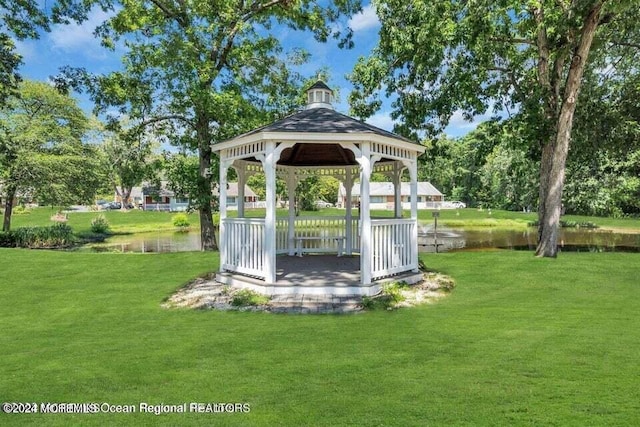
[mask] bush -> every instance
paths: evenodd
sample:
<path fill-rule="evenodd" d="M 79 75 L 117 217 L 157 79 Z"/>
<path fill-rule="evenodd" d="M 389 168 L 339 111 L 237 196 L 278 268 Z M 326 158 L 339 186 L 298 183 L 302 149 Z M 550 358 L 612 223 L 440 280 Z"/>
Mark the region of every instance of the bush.
<path fill-rule="evenodd" d="M 108 233 L 109 229 L 110 229 L 110 225 L 104 215 L 98 215 L 98 216 L 94 218 L 91 222 L 91 230 L 93 233 L 104 234 Z"/>
<path fill-rule="evenodd" d="M 251 290 L 247 289 L 242 289 L 235 293 L 231 301 L 231 305 L 236 307 L 247 306 L 253 306 L 262 305 L 266 304 L 269 300 L 268 296 L 263 295 Z"/>
<path fill-rule="evenodd" d="M 181 229 L 187 229 L 190 225 L 190 223 L 187 215 L 183 213 L 175 214 L 172 218 L 173 225 Z"/>
<path fill-rule="evenodd" d="M 0 247 L 4 247 L 6 248 L 11 247 L 15 247 L 15 243 L 12 232 L 6 232 L 0 231 Z"/>
<path fill-rule="evenodd" d="M 12 210 L 12 215 L 20 215 L 27 214 L 31 213 L 30 209 L 27 208 L 23 205 L 16 205 L 18 206 L 14 206 Z"/>
<path fill-rule="evenodd" d="M 11 232 L 12 239 L 16 247 L 31 248 L 58 248 L 71 246 L 74 242 L 74 238 L 71 227 L 65 224 L 61 223 L 46 227 L 25 227 L 19 228 Z"/>

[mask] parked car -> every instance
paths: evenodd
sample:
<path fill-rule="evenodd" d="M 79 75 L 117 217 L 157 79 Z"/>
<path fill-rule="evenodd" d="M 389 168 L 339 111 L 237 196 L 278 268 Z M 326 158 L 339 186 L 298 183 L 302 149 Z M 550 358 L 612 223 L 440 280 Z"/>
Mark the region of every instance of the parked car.
<path fill-rule="evenodd" d="M 319 200 L 315 202 L 316 207 L 320 208 L 324 208 L 333 207 L 333 204 L 322 200 Z"/>
<path fill-rule="evenodd" d="M 466 203 L 459 201 L 451 201 L 449 202 L 453 208 L 466 208 Z"/>
<path fill-rule="evenodd" d="M 121 203 L 119 202 L 111 202 L 105 205 L 104 204 L 104 208 L 110 210 L 116 210 L 121 209 Z"/>

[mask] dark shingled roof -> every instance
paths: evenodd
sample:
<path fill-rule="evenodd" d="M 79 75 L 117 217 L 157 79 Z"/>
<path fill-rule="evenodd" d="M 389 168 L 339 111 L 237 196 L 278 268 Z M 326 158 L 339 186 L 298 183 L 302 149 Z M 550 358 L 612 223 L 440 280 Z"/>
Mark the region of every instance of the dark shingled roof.
<path fill-rule="evenodd" d="M 311 86 L 308 90 L 317 89 L 323 89 L 331 91 L 333 94 L 333 90 L 326 85 L 323 81 L 319 80 Z"/>
<path fill-rule="evenodd" d="M 396 139 L 411 143 L 415 142 L 403 137 L 350 117 L 328 108 L 315 108 L 301 111 L 286 117 L 285 118 L 239 136 L 238 138 L 261 132 L 290 132 L 323 133 L 368 133 Z"/>

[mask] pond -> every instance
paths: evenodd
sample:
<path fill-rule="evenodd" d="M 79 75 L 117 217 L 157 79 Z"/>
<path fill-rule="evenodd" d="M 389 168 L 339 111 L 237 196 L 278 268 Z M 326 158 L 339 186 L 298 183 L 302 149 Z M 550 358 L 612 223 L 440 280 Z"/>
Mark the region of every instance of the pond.
<path fill-rule="evenodd" d="M 537 243 L 537 228 L 530 228 L 523 230 L 519 230 L 484 228 L 467 229 L 438 227 L 437 236 L 432 225 L 423 225 L 420 230 L 418 240 L 420 252 L 435 252 L 437 247 L 439 252 L 486 249 L 500 249 L 535 250 Z M 607 230 L 576 228 L 566 228 L 561 230 L 558 242 L 559 251 L 587 251 L 596 252 L 605 251 L 640 252 L 640 234 L 615 232 Z"/>
<path fill-rule="evenodd" d="M 536 245 L 537 237 L 537 229 L 516 230 L 484 228 L 468 229 L 438 227 L 438 232 L 436 237 L 432 225 L 420 225 L 418 241 L 420 252 L 435 252 L 436 244 L 439 252 L 500 248 L 534 250 Z M 88 244 L 82 250 L 97 252 L 135 252 L 144 253 L 196 251 L 200 250 L 200 233 L 192 231 L 187 233 L 173 232 L 142 233 L 112 236 L 103 243 Z M 562 229 L 558 245 L 561 251 L 615 251 L 640 252 L 640 234 L 614 232 L 601 230 L 579 229 Z"/>

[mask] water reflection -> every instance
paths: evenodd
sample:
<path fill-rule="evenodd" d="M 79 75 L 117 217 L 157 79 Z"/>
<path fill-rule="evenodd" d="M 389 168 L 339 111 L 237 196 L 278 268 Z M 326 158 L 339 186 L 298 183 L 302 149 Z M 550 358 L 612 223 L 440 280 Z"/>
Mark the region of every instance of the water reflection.
<path fill-rule="evenodd" d="M 537 242 L 537 232 L 535 228 L 524 230 L 510 230 L 486 228 L 468 229 L 439 227 L 436 236 L 432 225 L 420 225 L 418 238 L 419 250 L 423 252 L 435 252 L 437 243 L 438 252 L 500 248 L 534 250 Z M 173 232 L 156 232 L 114 236 L 107 239 L 104 243 L 87 245 L 83 250 L 98 252 L 135 252 L 148 253 L 194 251 L 200 250 L 200 236 L 198 232 L 181 233 Z M 617 233 L 609 231 L 578 229 L 563 229 L 560 234 L 559 245 L 561 251 L 621 251 L 640 252 L 640 234 Z"/>
<path fill-rule="evenodd" d="M 444 252 L 456 250 L 471 250 L 495 248 L 529 250 L 535 250 L 537 243 L 537 229 L 531 228 L 523 230 L 487 229 L 453 229 L 439 226 L 436 235 L 433 225 L 422 225 L 418 235 L 419 250 L 423 252 L 437 252 Z M 558 244 L 560 251 L 613 251 L 640 252 L 640 234 L 621 233 L 592 229 L 572 229 L 561 229 Z"/>
<path fill-rule="evenodd" d="M 127 252 L 150 253 L 196 251 L 201 249 L 200 240 L 200 234 L 196 232 L 158 232 L 156 233 L 141 233 L 126 235 L 119 235 L 108 238 L 104 243 L 94 244 L 87 245 L 89 250 L 95 252 Z"/>

